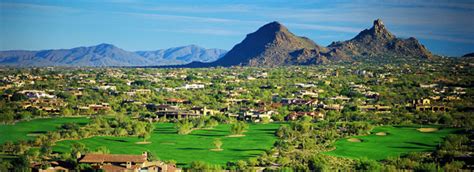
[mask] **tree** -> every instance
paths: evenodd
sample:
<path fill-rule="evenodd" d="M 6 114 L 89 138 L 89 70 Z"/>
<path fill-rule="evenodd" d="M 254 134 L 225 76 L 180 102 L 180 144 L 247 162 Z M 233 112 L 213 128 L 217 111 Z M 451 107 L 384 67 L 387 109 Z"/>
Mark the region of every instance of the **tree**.
<path fill-rule="evenodd" d="M 463 171 L 461 170 L 465 163 L 461 161 L 452 161 L 454 162 L 447 163 L 445 164 L 444 169 L 446 171 Z"/>
<path fill-rule="evenodd" d="M 414 171 L 419 172 L 434 172 L 438 171 L 437 169 L 437 165 L 434 163 L 424 163 L 420 164 L 421 165 L 415 167 L 414 170 Z"/>
<path fill-rule="evenodd" d="M 143 138 L 143 142 L 147 142 L 147 141 L 151 136 L 151 134 L 147 132 L 145 132 L 141 134 L 140 133 L 139 138 Z"/>
<path fill-rule="evenodd" d="M 48 143 L 43 143 L 40 148 L 40 154 L 43 156 L 49 156 L 52 152 L 52 148 L 50 144 Z"/>
<path fill-rule="evenodd" d="M 8 161 L 1 159 L 0 160 L 0 169 L 6 169 L 4 170 L 8 171 L 8 169 L 13 168 L 13 165 Z"/>
<path fill-rule="evenodd" d="M 151 137 L 151 133 L 152 133 L 155 127 L 152 123 L 148 123 L 144 124 L 141 125 L 144 125 L 144 129 L 142 131 L 141 128 L 138 134 L 139 138 L 143 138 L 144 139 L 143 142 L 145 142 Z"/>
<path fill-rule="evenodd" d="M 109 154 L 110 152 L 110 150 L 105 146 L 101 146 L 99 147 L 94 151 L 95 153 L 104 154 Z"/>
<path fill-rule="evenodd" d="M 218 125 L 219 124 L 217 120 L 213 119 L 210 119 L 206 122 L 205 127 L 208 128 L 212 128 Z"/>
<path fill-rule="evenodd" d="M 183 135 L 189 134 L 192 130 L 194 126 L 194 124 L 186 119 L 182 120 L 176 123 L 175 127 L 177 130 L 178 134 Z"/>
<path fill-rule="evenodd" d="M 19 93 L 14 93 L 11 98 L 11 101 L 22 101 L 28 99 L 28 97 L 23 94 Z"/>
<path fill-rule="evenodd" d="M 81 157 L 83 155 L 88 152 L 88 150 L 84 144 L 76 142 L 76 143 L 73 144 L 71 148 L 71 156 L 77 159 Z"/>
<path fill-rule="evenodd" d="M 239 171 L 240 170 L 245 170 L 247 167 L 247 162 L 243 160 L 238 160 L 236 163 L 236 165 Z"/>
<path fill-rule="evenodd" d="M 381 167 L 381 166 L 377 161 L 366 159 L 368 158 L 363 158 L 358 161 L 357 160 L 356 167 L 355 165 L 356 170 L 361 171 L 380 171 Z"/>
<path fill-rule="evenodd" d="M 317 156 L 313 156 L 313 157 L 309 162 L 309 167 L 311 171 L 315 171 L 320 172 L 325 171 L 329 171 L 327 164 L 328 164 L 327 160 L 320 155 L 315 155 Z"/>
<path fill-rule="evenodd" d="M 26 143 L 22 142 L 18 142 L 20 143 L 16 143 L 13 148 L 13 153 L 17 155 L 25 154 L 24 153 L 25 151 L 29 149 L 29 147 Z"/>
<path fill-rule="evenodd" d="M 153 152 L 147 151 L 147 159 L 150 161 L 154 161 L 159 160 L 159 157 L 155 154 Z"/>
<path fill-rule="evenodd" d="M 27 155 L 21 155 L 13 161 L 12 164 L 13 165 L 15 169 L 14 171 L 30 171 L 30 166 L 29 168 L 30 163 L 28 159 Z"/>
<path fill-rule="evenodd" d="M 215 138 L 217 139 L 214 139 L 213 143 L 215 146 L 216 147 L 215 150 L 221 151 L 222 150 L 221 147 L 223 143 L 222 142 L 220 138 Z"/>
<path fill-rule="evenodd" d="M 61 112 L 63 116 L 72 116 L 73 114 L 73 110 L 67 107 L 62 109 L 61 108 Z"/>
<path fill-rule="evenodd" d="M 237 121 L 239 122 L 236 122 L 232 124 L 231 123 L 230 131 L 232 134 L 233 135 L 241 135 L 248 127 L 248 126 L 245 122 L 241 121 Z"/>
<path fill-rule="evenodd" d="M 0 113 L 3 115 L 0 115 L 0 122 L 5 123 L 10 123 L 14 121 L 14 118 L 15 114 L 13 110 L 9 108 L 5 108 L 4 110 L 0 110 Z"/>

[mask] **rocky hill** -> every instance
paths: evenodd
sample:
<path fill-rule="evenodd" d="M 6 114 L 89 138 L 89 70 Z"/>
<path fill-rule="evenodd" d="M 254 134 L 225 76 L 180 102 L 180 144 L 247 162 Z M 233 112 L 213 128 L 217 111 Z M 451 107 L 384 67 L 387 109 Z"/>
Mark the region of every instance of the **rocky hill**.
<path fill-rule="evenodd" d="M 324 63 L 330 60 L 334 60 L 347 59 L 347 57 L 338 50 L 331 50 L 317 44 L 311 40 L 305 37 L 299 37 L 290 32 L 287 28 L 278 22 L 271 22 L 261 27 L 255 32 L 248 34 L 242 42 L 236 45 L 222 58 L 212 63 L 208 64 L 210 66 L 232 66 L 236 65 L 245 66 L 271 66 L 294 65 L 300 65 Z"/>
<path fill-rule="evenodd" d="M 412 37 L 405 39 L 398 38 L 390 32 L 387 29 L 381 20 L 379 19 L 374 21 L 373 27 L 369 29 L 365 29 L 352 39 L 347 41 L 339 42 L 334 42 L 327 47 L 333 49 L 337 49 L 345 53 L 350 56 L 364 56 L 368 57 L 379 56 L 386 56 L 409 57 L 423 58 L 428 59 L 432 59 L 433 55 L 426 49 L 424 45 L 420 44 L 416 38 Z"/>

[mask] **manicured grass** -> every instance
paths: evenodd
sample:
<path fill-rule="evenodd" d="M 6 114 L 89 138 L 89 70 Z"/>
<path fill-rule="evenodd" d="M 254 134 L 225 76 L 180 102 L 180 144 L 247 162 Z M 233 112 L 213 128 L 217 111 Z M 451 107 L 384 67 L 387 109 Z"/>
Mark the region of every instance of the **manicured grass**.
<path fill-rule="evenodd" d="M 352 142 L 348 140 L 350 138 L 341 139 L 335 143 L 336 149 L 325 154 L 329 155 L 352 158 L 359 158 L 366 157 L 375 160 L 380 160 L 392 156 L 398 156 L 410 152 L 422 152 L 433 151 L 442 139 L 444 137 L 449 134 L 456 132 L 456 129 L 442 129 L 433 132 L 425 133 L 418 131 L 418 127 L 396 126 L 383 126 L 374 128 L 370 135 L 353 137 L 361 140 L 361 142 Z M 378 132 L 385 132 L 386 136 Z M 379 133 L 379 135 L 375 134 Z"/>
<path fill-rule="evenodd" d="M 140 154 L 145 151 L 151 151 L 162 160 L 175 160 L 181 166 L 188 164 L 193 161 L 203 161 L 208 163 L 224 165 L 229 161 L 243 160 L 260 155 L 265 151 L 271 149 L 276 139 L 274 133 L 280 125 L 275 123 L 267 124 L 250 124 L 249 128 L 244 137 L 226 137 L 230 134 L 229 129 L 229 125 L 220 125 L 213 129 L 194 130 L 190 135 L 177 135 L 172 123 L 165 123 L 163 124 L 156 124 L 156 128 L 152 136 L 149 140 L 152 144 L 137 144 L 135 143 L 143 140 L 136 137 L 123 137 L 101 136 L 79 140 L 69 140 L 58 142 L 52 150 L 60 152 L 68 152 L 72 144 L 76 142 L 84 143 L 90 150 L 94 150 L 100 146 L 105 146 L 114 154 Z M 223 143 L 222 147 L 223 151 L 210 151 L 215 148 L 213 142 L 215 138 L 220 138 Z"/>
<path fill-rule="evenodd" d="M 21 140 L 25 140 L 32 139 L 38 134 L 42 134 L 47 132 L 55 130 L 63 124 L 68 123 L 77 123 L 81 125 L 85 125 L 89 122 L 88 118 L 81 117 L 67 118 L 53 118 L 37 119 L 29 121 L 24 121 L 16 123 L 12 125 L 0 125 L 0 145 L 7 141 L 11 141 L 15 142 Z"/>

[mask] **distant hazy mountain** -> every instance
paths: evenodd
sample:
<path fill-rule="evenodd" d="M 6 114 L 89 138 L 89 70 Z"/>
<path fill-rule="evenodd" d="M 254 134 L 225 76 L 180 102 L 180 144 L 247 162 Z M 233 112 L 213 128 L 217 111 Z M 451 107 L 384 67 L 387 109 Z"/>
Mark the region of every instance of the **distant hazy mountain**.
<path fill-rule="evenodd" d="M 346 53 L 351 56 L 378 56 L 382 55 L 404 57 L 416 57 L 420 58 L 431 59 L 433 56 L 416 38 L 412 37 L 405 39 L 396 38 L 392 33 L 388 31 L 381 20 L 375 20 L 372 28 L 366 29 L 350 40 L 341 42 L 335 42 L 327 47 L 333 49 L 338 49 Z"/>
<path fill-rule="evenodd" d="M 193 61 L 201 61 L 208 62 L 221 57 L 225 50 L 209 49 L 209 50 L 192 45 L 188 46 L 148 52 L 143 51 L 139 52 L 129 52 L 109 44 L 99 44 L 99 45 L 87 47 L 80 47 L 69 49 L 48 50 L 32 51 L 15 50 L 13 51 L 0 51 L 0 65 L 19 66 L 139 66 L 181 64 Z M 162 56 L 154 55 L 155 52 L 164 52 Z"/>
<path fill-rule="evenodd" d="M 227 50 L 217 49 L 207 49 L 194 45 L 188 45 L 190 46 L 185 46 L 172 48 L 153 51 L 140 51 L 134 52 L 137 54 L 148 59 L 158 63 L 167 65 L 172 64 L 182 64 L 189 63 L 194 61 L 205 62 L 211 62 L 216 60 L 226 54 Z"/>

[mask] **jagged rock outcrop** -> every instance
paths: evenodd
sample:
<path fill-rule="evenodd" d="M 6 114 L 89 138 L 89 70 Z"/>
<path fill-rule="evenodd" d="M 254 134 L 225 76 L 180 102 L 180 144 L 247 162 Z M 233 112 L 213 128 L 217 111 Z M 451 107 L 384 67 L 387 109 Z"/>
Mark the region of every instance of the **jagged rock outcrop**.
<path fill-rule="evenodd" d="M 387 56 L 410 57 L 417 57 L 427 59 L 433 58 L 433 55 L 416 39 L 412 37 L 405 39 L 398 38 L 390 32 L 388 30 L 380 19 L 374 21 L 373 27 L 369 29 L 365 29 L 352 39 L 347 41 L 339 42 L 334 42 L 327 47 L 333 49 L 337 49 L 344 52 L 348 55 L 353 56 Z"/>

